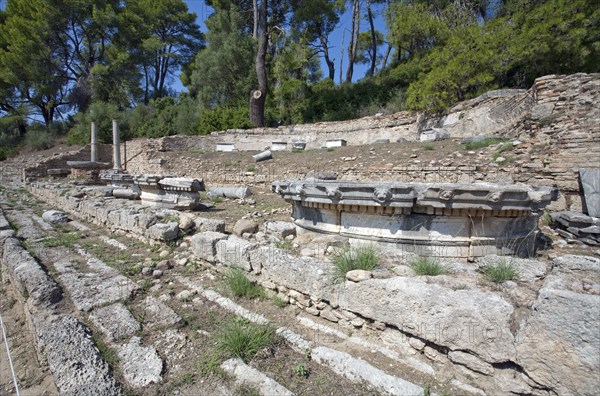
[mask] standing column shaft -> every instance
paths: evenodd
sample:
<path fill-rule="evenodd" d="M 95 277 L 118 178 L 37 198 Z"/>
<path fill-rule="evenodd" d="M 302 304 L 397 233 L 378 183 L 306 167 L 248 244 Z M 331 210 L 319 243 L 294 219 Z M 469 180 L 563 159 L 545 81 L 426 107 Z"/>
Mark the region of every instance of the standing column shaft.
<path fill-rule="evenodd" d="M 119 132 L 117 119 L 112 121 L 113 131 L 113 165 L 114 163 L 113 169 L 121 172 L 120 144 L 119 141 Z"/>
<path fill-rule="evenodd" d="M 91 122 L 91 156 L 90 161 L 93 162 L 97 162 L 97 126 L 95 122 Z"/>

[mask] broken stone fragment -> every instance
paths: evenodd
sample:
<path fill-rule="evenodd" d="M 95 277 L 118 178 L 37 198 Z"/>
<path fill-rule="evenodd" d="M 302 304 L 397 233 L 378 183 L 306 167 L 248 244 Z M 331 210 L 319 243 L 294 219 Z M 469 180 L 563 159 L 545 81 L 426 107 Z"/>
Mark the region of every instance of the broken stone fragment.
<path fill-rule="evenodd" d="M 42 214 L 42 219 L 47 222 L 53 224 L 63 224 L 69 221 L 68 216 L 64 213 L 59 211 L 53 210 L 49 210 L 51 211 L 47 211 Z"/>

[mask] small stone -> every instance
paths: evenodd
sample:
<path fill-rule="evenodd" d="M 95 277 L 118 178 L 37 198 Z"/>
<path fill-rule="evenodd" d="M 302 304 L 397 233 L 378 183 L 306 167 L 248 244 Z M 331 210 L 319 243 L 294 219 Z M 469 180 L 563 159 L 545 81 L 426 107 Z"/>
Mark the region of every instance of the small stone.
<path fill-rule="evenodd" d="M 375 321 L 372 325 L 372 326 L 374 329 L 382 331 L 385 330 L 386 326 L 386 324 L 382 322 L 378 321 Z"/>
<path fill-rule="evenodd" d="M 156 269 L 163 271 L 173 268 L 173 266 L 169 260 L 162 260 L 164 261 L 160 261 L 156 266 Z"/>
<path fill-rule="evenodd" d="M 320 316 L 332 322 L 337 323 L 339 320 L 339 318 L 334 314 L 332 309 L 331 308 L 327 308 L 321 311 L 320 312 Z"/>
<path fill-rule="evenodd" d="M 159 257 L 159 258 L 163 259 L 167 257 L 169 255 L 169 251 L 165 250 L 164 250 L 160 252 Z"/>
<path fill-rule="evenodd" d="M 434 349 L 426 345 L 423 351 L 426 357 L 432 360 L 436 360 L 438 355 L 438 352 Z"/>
<path fill-rule="evenodd" d="M 362 327 L 365 323 L 366 321 L 363 319 L 358 317 L 356 318 L 351 320 L 350 323 L 355 327 Z"/>
<path fill-rule="evenodd" d="M 183 258 L 181 259 L 180 259 L 176 261 L 177 265 L 181 266 L 185 266 L 188 263 L 189 259 L 187 258 Z"/>
<path fill-rule="evenodd" d="M 411 337 L 410 337 L 408 341 L 409 345 L 415 349 L 419 351 L 420 351 L 425 347 L 425 343 L 421 340 L 417 338 Z"/>
<path fill-rule="evenodd" d="M 500 163 L 506 161 L 506 158 L 501 156 L 497 157 L 495 161 L 496 163 Z"/>
<path fill-rule="evenodd" d="M 324 309 L 328 306 L 327 303 L 323 302 L 320 302 L 316 304 L 316 308 L 320 310 Z"/>
<path fill-rule="evenodd" d="M 360 282 L 366 280 L 371 279 L 373 276 L 372 272 L 363 270 L 352 270 L 346 273 L 346 279 L 353 282 Z"/>
<path fill-rule="evenodd" d="M 320 311 L 314 307 L 309 307 L 305 308 L 305 311 L 310 314 L 314 316 L 319 316 Z"/>
<path fill-rule="evenodd" d="M 163 271 L 159 270 L 155 270 L 152 272 L 152 276 L 156 279 L 159 278 L 163 275 Z"/>
<path fill-rule="evenodd" d="M 188 290 L 183 290 L 183 291 L 176 295 L 177 300 L 184 302 L 189 301 L 191 301 L 194 294 L 194 293 Z"/>
<path fill-rule="evenodd" d="M 151 274 L 152 273 L 152 269 L 148 267 L 144 267 L 142 270 L 142 275 L 146 275 L 146 276 Z"/>

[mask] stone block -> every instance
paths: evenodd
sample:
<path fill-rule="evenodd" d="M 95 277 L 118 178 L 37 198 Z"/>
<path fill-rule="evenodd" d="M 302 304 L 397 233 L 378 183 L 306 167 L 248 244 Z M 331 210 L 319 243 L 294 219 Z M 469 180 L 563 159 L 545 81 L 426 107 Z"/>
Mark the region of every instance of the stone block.
<path fill-rule="evenodd" d="M 93 322 L 108 339 L 112 341 L 116 341 L 134 335 L 137 331 L 141 330 L 141 326 L 135 319 L 131 313 L 123 304 L 118 303 L 107 306 L 94 309 L 90 315 L 90 318 Z"/>
<path fill-rule="evenodd" d="M 586 213 L 593 217 L 600 217 L 600 169 L 586 169 L 584 168 L 579 171 L 584 194 Z"/>
<path fill-rule="evenodd" d="M 279 239 L 283 239 L 291 235 L 296 236 L 296 227 L 293 223 L 284 221 L 270 221 L 265 224 L 265 228 L 266 232 L 273 234 L 279 238 Z"/>
<path fill-rule="evenodd" d="M 490 363 L 514 360 L 516 353 L 513 335 L 510 331 L 514 309 L 512 305 L 496 294 L 477 290 L 454 290 L 416 278 L 395 277 L 387 279 L 370 279 L 359 283 L 347 282 L 339 292 L 338 304 L 341 308 L 352 311 L 364 317 L 396 326 L 403 332 L 435 344 L 465 351 L 471 351 Z"/>
<path fill-rule="evenodd" d="M 217 261 L 227 266 L 234 267 L 239 267 L 247 271 L 251 271 L 252 268 L 249 256 L 249 251 L 254 248 L 256 244 L 232 235 L 227 239 L 219 240 L 216 245 L 216 257 Z"/>
<path fill-rule="evenodd" d="M 170 223 L 159 223 L 152 226 L 147 229 L 147 236 L 152 239 L 166 242 L 175 240 L 178 236 L 179 230 L 178 223 L 172 222 Z"/>
<path fill-rule="evenodd" d="M 199 232 L 207 232 L 209 231 L 223 233 L 225 232 L 225 224 L 224 220 L 203 218 L 196 217 L 194 220 L 196 230 Z"/>
<path fill-rule="evenodd" d="M 215 263 L 217 258 L 216 257 L 217 253 L 216 246 L 218 241 L 225 240 L 228 236 L 225 234 L 217 232 L 208 231 L 197 234 L 191 237 L 191 249 L 194 255 L 199 258 L 207 261 L 211 263 Z"/>

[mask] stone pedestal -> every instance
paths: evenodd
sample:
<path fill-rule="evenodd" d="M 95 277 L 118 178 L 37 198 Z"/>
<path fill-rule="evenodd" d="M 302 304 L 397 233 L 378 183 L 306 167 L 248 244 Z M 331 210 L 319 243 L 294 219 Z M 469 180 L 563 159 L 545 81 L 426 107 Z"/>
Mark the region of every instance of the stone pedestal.
<path fill-rule="evenodd" d="M 141 190 L 141 196 L 142 204 L 169 209 L 182 210 L 192 210 L 197 208 L 200 203 L 200 197 L 199 192 L 205 190 L 204 184 L 202 180 L 195 179 L 167 177 L 160 175 L 143 175 L 135 178 L 135 182 Z"/>
<path fill-rule="evenodd" d="M 506 254 L 524 256 L 534 254 L 537 231 L 538 212 L 550 203 L 553 191 L 548 188 L 519 185 L 468 184 L 373 183 L 313 180 L 279 181 L 273 182 L 273 190 L 293 205 L 293 217 L 296 225 L 305 229 L 323 233 L 339 234 L 353 239 L 366 240 L 384 244 L 394 248 L 423 255 L 470 258 L 492 254 Z"/>

